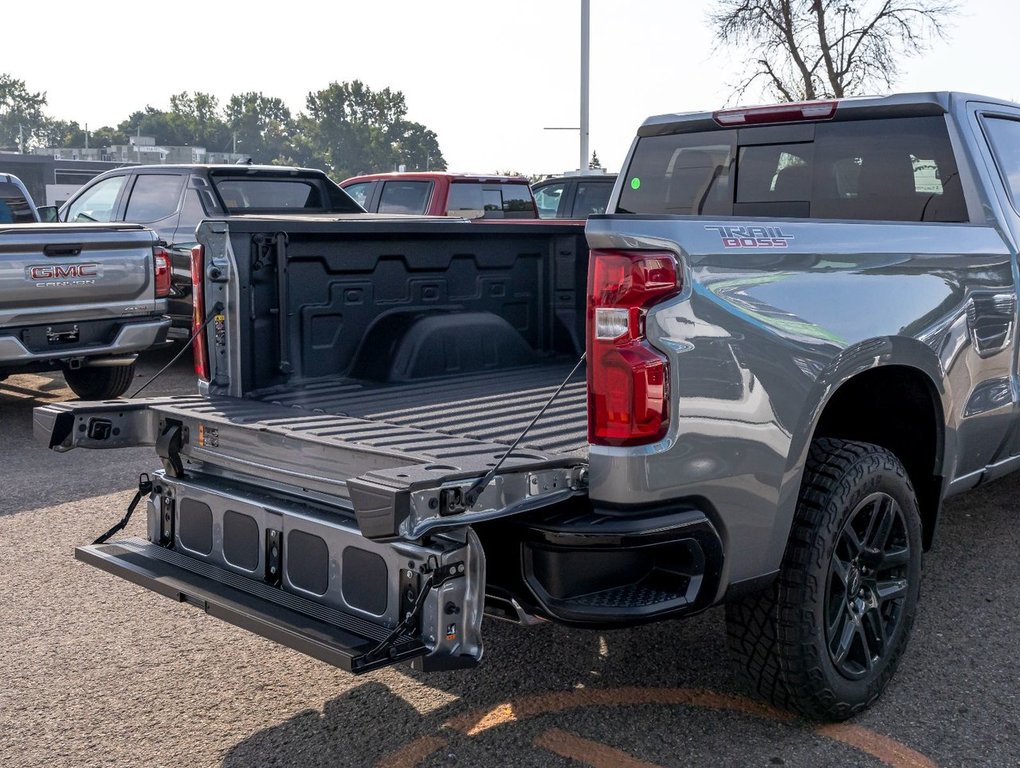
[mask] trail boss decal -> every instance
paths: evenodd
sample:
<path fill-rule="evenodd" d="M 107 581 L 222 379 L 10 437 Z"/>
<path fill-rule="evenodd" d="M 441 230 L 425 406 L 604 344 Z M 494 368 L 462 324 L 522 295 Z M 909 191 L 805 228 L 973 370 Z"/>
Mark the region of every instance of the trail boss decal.
<path fill-rule="evenodd" d="M 96 263 L 83 263 L 85 264 L 44 265 L 30 266 L 26 268 L 26 277 L 31 280 L 39 287 L 66 286 L 85 286 L 95 284 L 97 279 L 102 276 L 102 266 Z"/>
<path fill-rule="evenodd" d="M 722 247 L 727 248 L 786 248 L 795 236 L 784 233 L 780 227 L 768 226 L 718 226 L 711 225 L 705 226 L 706 230 L 717 232 L 722 240 Z"/>

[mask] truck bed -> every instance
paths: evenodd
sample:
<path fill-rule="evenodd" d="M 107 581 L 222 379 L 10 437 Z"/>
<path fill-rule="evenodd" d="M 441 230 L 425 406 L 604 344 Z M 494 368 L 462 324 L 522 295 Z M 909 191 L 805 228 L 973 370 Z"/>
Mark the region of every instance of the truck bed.
<path fill-rule="evenodd" d="M 499 445 L 509 446 L 527 426 L 571 370 L 574 362 L 559 360 L 538 365 L 395 384 L 378 383 L 348 378 L 256 394 L 258 400 L 309 412 L 355 417 L 391 425 Z M 521 446 L 552 453 L 575 453 L 586 448 L 586 390 L 584 373 L 577 372 L 545 413 L 522 441 Z M 398 430 L 392 437 L 392 443 L 404 450 L 412 449 L 404 433 Z"/>

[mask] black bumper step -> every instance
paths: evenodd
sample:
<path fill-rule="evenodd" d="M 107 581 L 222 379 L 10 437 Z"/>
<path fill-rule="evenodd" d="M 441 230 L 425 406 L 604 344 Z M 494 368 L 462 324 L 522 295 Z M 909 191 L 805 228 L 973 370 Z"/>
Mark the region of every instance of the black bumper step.
<path fill-rule="evenodd" d="M 75 558 L 175 600 L 195 605 L 210 615 L 350 672 L 361 673 L 425 655 L 429 650 L 419 639 L 400 637 L 382 658 L 366 656 L 389 634 L 389 629 L 207 563 L 196 560 L 138 538 L 129 538 L 103 544 L 76 547 Z"/>

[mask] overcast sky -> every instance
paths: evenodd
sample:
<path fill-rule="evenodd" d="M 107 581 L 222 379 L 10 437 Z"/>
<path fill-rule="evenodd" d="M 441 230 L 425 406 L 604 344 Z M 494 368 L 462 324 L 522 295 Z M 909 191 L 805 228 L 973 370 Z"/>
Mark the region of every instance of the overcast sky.
<path fill-rule="evenodd" d="M 235 0 L 97 4 L 51 0 L 45 3 L 3 3 L 0 68 L 48 95 L 48 115 L 95 126 L 114 125 L 145 105 L 168 108 L 170 94 L 186 90 L 211 92 L 225 102 L 232 93 L 254 90 L 282 98 L 294 113 L 304 108 L 306 94 L 336 81 L 360 79 L 375 90 L 388 87 L 405 93 L 409 117 L 435 130 L 451 171 L 557 173 L 579 166 L 577 131 L 544 131 L 545 127 L 579 125 L 580 0 L 457 0 L 352 2 L 240 2 Z M 618 170 L 637 126 L 650 114 L 718 108 L 728 100 L 739 67 L 731 53 L 715 50 L 706 19 L 708 0 L 591 0 L 591 145 L 607 168 Z M 948 42 L 938 44 L 923 57 L 906 60 L 895 90 L 961 90 L 1019 99 L 1020 0 L 963 0 Z"/>

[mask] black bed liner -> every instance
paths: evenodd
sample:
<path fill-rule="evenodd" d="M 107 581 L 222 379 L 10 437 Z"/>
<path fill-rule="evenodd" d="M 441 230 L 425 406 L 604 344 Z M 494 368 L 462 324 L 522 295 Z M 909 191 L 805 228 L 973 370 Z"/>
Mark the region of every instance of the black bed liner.
<path fill-rule="evenodd" d="M 392 425 L 500 445 L 510 445 L 530 422 L 570 372 L 574 362 L 560 360 L 540 365 L 398 384 L 380 384 L 351 379 L 315 383 L 280 391 L 262 393 L 255 398 L 265 402 L 317 413 L 356 417 Z M 583 370 L 575 375 L 524 439 L 521 446 L 553 453 L 573 453 L 586 449 L 586 386 Z M 405 448 L 406 435 L 397 430 L 392 437 L 393 448 Z"/>

